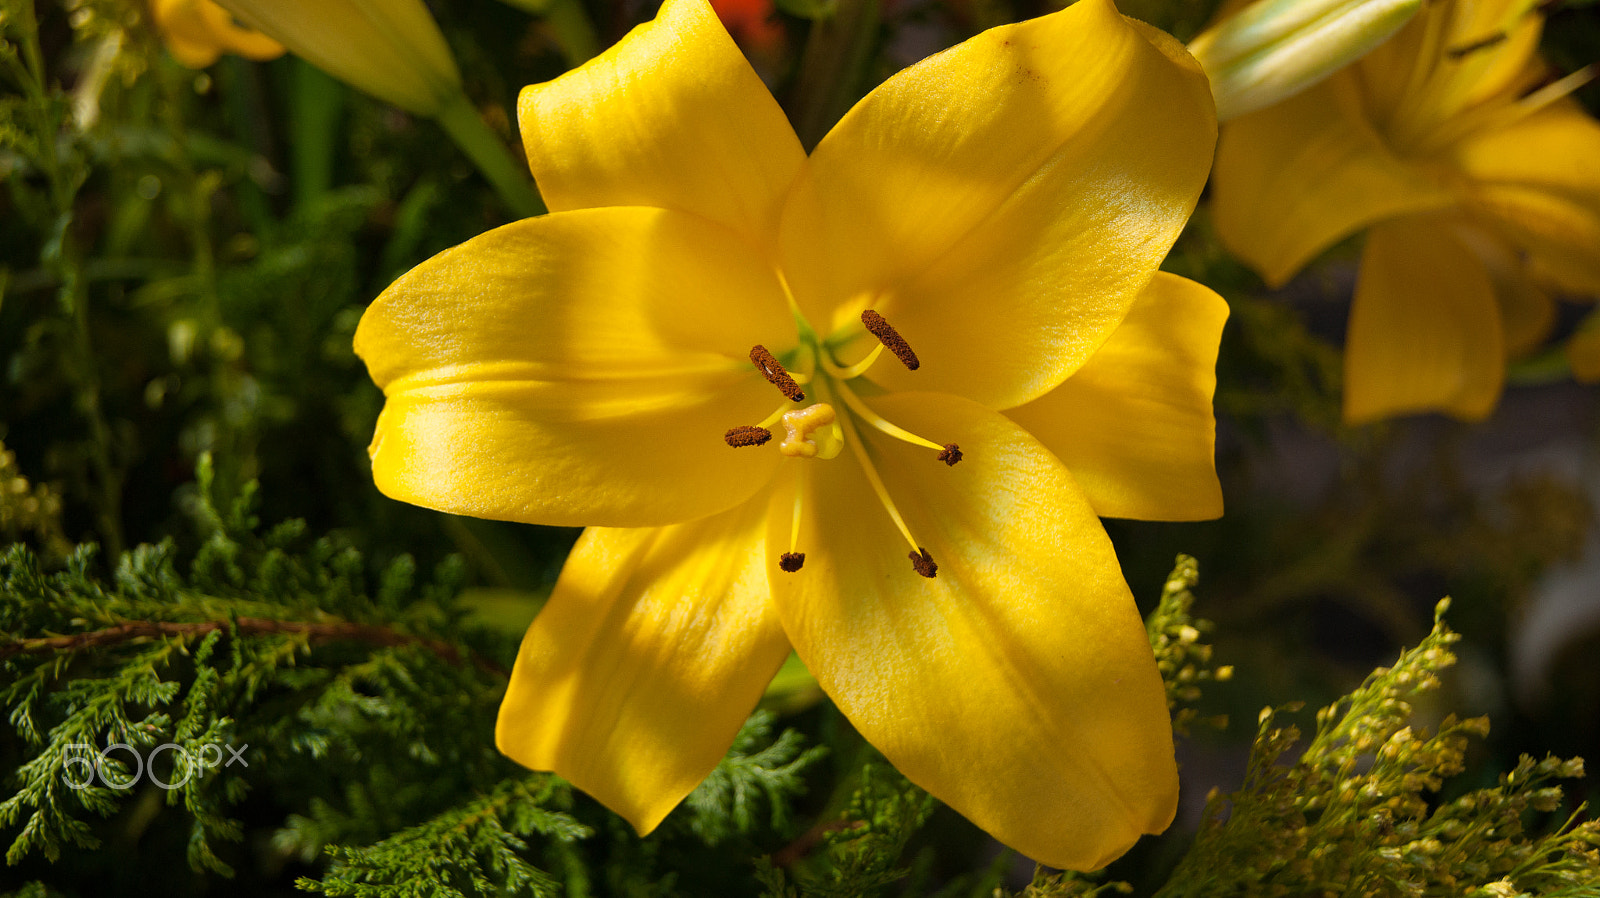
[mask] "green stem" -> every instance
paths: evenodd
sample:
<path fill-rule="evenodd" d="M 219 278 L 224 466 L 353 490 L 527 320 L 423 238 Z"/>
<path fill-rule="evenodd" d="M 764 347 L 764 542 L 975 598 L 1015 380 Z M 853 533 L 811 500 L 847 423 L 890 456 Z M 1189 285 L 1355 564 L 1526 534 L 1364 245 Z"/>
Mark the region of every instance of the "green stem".
<path fill-rule="evenodd" d="M 90 330 L 87 283 L 82 259 L 72 230 L 77 192 L 84 179 L 83 173 L 66 169 L 60 155 L 76 149 L 63 149 L 60 139 L 65 123 L 47 85 L 44 57 L 38 42 L 38 29 L 31 3 L 18 4 L 21 62 L 12 56 L 9 61 L 39 141 L 37 163 L 47 178 L 55 215 L 49 236 L 41 252 L 41 266 L 55 274 L 58 284 L 57 297 L 62 313 L 70 325 L 71 353 L 65 366 L 77 390 L 75 406 L 82 414 L 90 432 L 89 460 L 98 492 L 97 525 L 105 548 L 112 559 L 122 553 L 121 504 L 122 474 L 111 457 L 111 429 L 105 418 L 101 400 L 101 387 Z"/>
<path fill-rule="evenodd" d="M 337 137 L 340 129 L 345 87 L 336 79 L 301 59 L 294 59 L 293 64 L 293 90 L 296 114 L 290 121 L 295 203 L 304 209 L 332 189 Z"/>
<path fill-rule="evenodd" d="M 879 31 L 879 0 L 838 0 L 833 15 L 813 22 L 804 52 L 791 106 L 791 117 L 803 145 L 810 151 L 858 98 L 866 66 L 872 57 Z"/>
<path fill-rule="evenodd" d="M 557 43 L 568 65 L 575 68 L 600 53 L 599 39 L 596 30 L 580 0 L 551 0 L 545 13 L 545 21 L 553 33 Z"/>
<path fill-rule="evenodd" d="M 505 4 L 543 20 L 553 36 L 569 67 L 575 67 L 598 55 L 600 50 L 598 34 L 581 0 L 501 0 Z"/>
<path fill-rule="evenodd" d="M 444 104 L 436 120 L 462 150 L 469 156 L 495 189 L 502 200 L 520 219 L 543 214 L 546 210 L 528 174 L 517 164 L 500 139 L 488 126 L 462 93 Z"/>
<path fill-rule="evenodd" d="M 97 512 L 99 531 L 109 558 L 118 559 L 124 548 L 121 524 L 122 474 L 112 460 L 109 448 L 111 437 L 101 404 L 101 391 L 90 334 L 86 281 L 81 275 L 81 264 L 75 242 L 69 233 L 62 236 L 62 249 L 59 259 L 62 282 L 59 297 L 72 323 L 72 344 L 77 360 L 75 376 L 79 392 L 76 401 L 90 429 L 91 461 L 100 493 Z"/>

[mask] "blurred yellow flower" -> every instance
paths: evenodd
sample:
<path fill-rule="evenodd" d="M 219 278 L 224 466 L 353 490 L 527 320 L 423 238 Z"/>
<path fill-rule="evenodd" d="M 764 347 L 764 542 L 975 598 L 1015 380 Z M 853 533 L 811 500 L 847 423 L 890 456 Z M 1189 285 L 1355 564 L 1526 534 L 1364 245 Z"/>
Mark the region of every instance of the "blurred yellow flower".
<path fill-rule="evenodd" d="M 455 61 L 434 19 L 421 0 L 217 0 L 243 22 L 281 41 L 289 50 L 337 78 L 380 99 L 422 116 L 436 117 L 462 94 L 461 81 Z"/>
<path fill-rule="evenodd" d="M 1212 458 L 1214 361 L 1227 306 L 1204 286 L 1156 270 L 1190 214 L 1209 168 L 1216 128 L 1206 80 L 1181 45 L 1097 0 L 986 33 L 896 75 L 859 103 L 807 158 L 784 115 L 703 0 L 667 0 L 657 17 L 575 72 L 523 91 L 519 109 L 528 158 L 554 213 L 494 230 L 416 267 L 376 299 L 356 331 L 356 348 L 387 397 L 371 449 L 375 481 L 388 496 L 460 514 L 552 525 L 588 525 L 523 645 L 497 724 L 500 749 L 531 768 L 555 770 L 648 833 L 715 766 L 792 647 L 851 723 L 907 776 L 1017 850 L 1057 867 L 1098 868 L 1173 819 L 1178 785 L 1162 684 L 1135 605 L 1097 515 L 1199 520 L 1222 512 Z"/>
<path fill-rule="evenodd" d="M 1394 34 L 1422 7 L 1422 0 L 1259 0 L 1246 4 L 1224 4 L 1225 15 L 1187 45 L 1210 79 L 1219 122 L 1271 105 L 1309 87 L 1362 56 Z"/>
<path fill-rule="evenodd" d="M 1567 94 L 1589 76 L 1583 72 L 1553 83 L 1536 50 L 1543 19 L 1531 0 L 1446 0 L 1430 5 L 1389 42 L 1318 86 L 1282 103 L 1237 119 L 1223 129 L 1212 186 L 1220 238 L 1273 285 L 1282 284 L 1319 252 L 1353 232 L 1369 228 L 1346 342 L 1344 415 L 1350 423 L 1433 409 L 1473 421 L 1493 410 L 1503 385 L 1506 360 L 1541 343 L 1554 317 L 1550 289 L 1591 297 L 1600 293 L 1600 127 Z"/>
<path fill-rule="evenodd" d="M 198 69 L 210 66 L 224 53 L 233 53 L 254 60 L 270 60 L 285 53 L 283 45 L 263 34 L 238 24 L 230 13 L 211 0 L 150 0 L 150 11 L 156 27 L 174 58 L 187 67 Z"/>

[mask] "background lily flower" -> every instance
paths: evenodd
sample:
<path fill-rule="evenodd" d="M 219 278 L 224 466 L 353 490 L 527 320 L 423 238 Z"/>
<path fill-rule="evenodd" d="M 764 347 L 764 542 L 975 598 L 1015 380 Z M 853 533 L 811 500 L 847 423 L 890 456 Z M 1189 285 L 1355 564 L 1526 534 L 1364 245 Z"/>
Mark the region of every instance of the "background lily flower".
<path fill-rule="evenodd" d="M 1600 296 L 1600 126 L 1566 95 L 1588 75 L 1583 73 L 1543 86 L 1550 75 L 1536 53 L 1542 18 L 1527 0 L 1452 0 L 1431 5 L 1388 43 L 1322 84 L 1273 107 L 1237 119 L 1222 131 L 1213 183 L 1217 228 L 1224 242 L 1274 285 L 1281 285 L 1320 251 L 1352 233 L 1370 227 L 1351 313 L 1345 358 L 1345 417 L 1350 423 L 1432 409 L 1473 421 L 1493 410 L 1503 386 L 1505 360 L 1540 343 L 1554 318 L 1549 289 L 1585 296 Z"/>
<path fill-rule="evenodd" d="M 460 72 L 437 24 L 421 0 L 218 0 L 244 22 L 283 42 L 292 52 L 331 75 L 363 91 L 416 114 L 434 118 L 493 185 L 506 205 L 518 216 L 530 216 L 545 211 L 541 201 L 508 154 L 501 138 L 491 131 L 463 92 Z"/>
<path fill-rule="evenodd" d="M 558 772 L 648 833 L 713 768 L 792 646 L 853 725 L 910 778 L 1012 847 L 1056 867 L 1098 868 L 1171 821 L 1178 794 L 1170 722 L 1146 634 L 1098 515 L 1199 520 L 1222 511 L 1212 460 L 1214 359 L 1227 306 L 1205 286 L 1156 271 L 1194 206 L 1212 157 L 1215 117 L 1205 77 L 1178 43 L 1095 0 L 1028 22 L 994 29 L 902 72 L 865 97 L 807 157 L 787 120 L 703 0 L 668 0 L 656 18 L 580 69 L 522 92 L 520 115 L 529 161 L 554 214 L 498 228 L 417 266 L 372 303 L 356 334 L 356 348 L 387 397 L 371 448 L 374 479 L 389 496 L 455 513 L 543 524 L 589 525 L 524 642 L 499 719 L 497 744 L 520 763 Z"/>
<path fill-rule="evenodd" d="M 1393 35 L 1422 7 L 1422 0 L 1257 0 L 1226 15 L 1187 45 L 1210 79 L 1220 122 L 1260 109 L 1303 90 L 1359 58 Z"/>
<path fill-rule="evenodd" d="M 460 73 L 439 28 L 421 0 L 219 0 L 220 4 L 244 22 L 280 40 L 297 55 L 356 88 L 419 115 L 435 117 L 462 91 Z"/>
<path fill-rule="evenodd" d="M 230 13 L 211 0 L 151 0 L 150 9 L 152 20 L 174 58 L 187 67 L 198 69 L 212 65 L 225 51 L 255 60 L 270 60 L 285 53 L 283 45 L 263 34 L 238 24 Z"/>

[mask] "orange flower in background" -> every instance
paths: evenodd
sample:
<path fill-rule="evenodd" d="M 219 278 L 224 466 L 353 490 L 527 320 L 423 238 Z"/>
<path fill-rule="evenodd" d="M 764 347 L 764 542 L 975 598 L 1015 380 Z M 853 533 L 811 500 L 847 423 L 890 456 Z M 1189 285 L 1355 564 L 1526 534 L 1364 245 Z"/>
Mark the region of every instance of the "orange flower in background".
<path fill-rule="evenodd" d="M 709 0 L 719 19 L 731 34 L 741 45 L 758 54 L 769 55 L 777 51 L 783 37 L 783 29 L 777 19 L 777 13 L 771 0 Z"/>
<path fill-rule="evenodd" d="M 1238 118 L 1223 128 L 1213 180 L 1215 219 L 1223 242 L 1277 287 L 1319 253 L 1354 232 L 1368 230 L 1350 321 L 1345 356 L 1345 420 L 1354 423 L 1421 411 L 1440 411 L 1472 421 L 1491 413 L 1503 388 L 1506 362 L 1543 342 L 1555 316 L 1550 290 L 1580 298 L 1600 295 L 1600 126 L 1567 94 L 1589 76 L 1584 72 L 1553 83 L 1536 50 L 1543 19 L 1529 0 L 1447 0 L 1430 5 L 1389 42 L 1317 87 L 1269 108 Z"/>
<path fill-rule="evenodd" d="M 498 719 L 497 745 L 523 765 L 557 772 L 648 833 L 713 769 L 792 648 L 852 724 L 908 777 L 1013 848 L 1056 867 L 1099 868 L 1172 820 L 1178 795 L 1170 719 L 1147 635 L 1098 515 L 1194 521 L 1222 513 L 1212 456 L 1214 361 L 1227 306 L 1207 287 L 1157 270 L 1195 205 L 1213 154 L 1215 118 L 1205 77 L 1178 43 L 1095 0 L 1029 22 L 993 29 L 894 76 L 863 100 L 806 156 L 789 122 L 703 0 L 667 0 L 658 16 L 573 73 L 523 90 L 519 111 L 528 159 L 553 213 L 496 229 L 419 265 L 376 299 L 357 328 L 356 349 L 387 398 L 371 448 L 375 482 L 388 496 L 460 514 L 552 525 L 588 525 L 524 642 Z"/>
<path fill-rule="evenodd" d="M 172 55 L 185 66 L 198 69 L 210 66 L 224 53 L 232 53 L 254 60 L 269 60 L 282 55 L 286 49 L 272 38 L 237 23 L 231 14 L 211 0 L 150 0 L 150 10 L 153 21 Z"/>

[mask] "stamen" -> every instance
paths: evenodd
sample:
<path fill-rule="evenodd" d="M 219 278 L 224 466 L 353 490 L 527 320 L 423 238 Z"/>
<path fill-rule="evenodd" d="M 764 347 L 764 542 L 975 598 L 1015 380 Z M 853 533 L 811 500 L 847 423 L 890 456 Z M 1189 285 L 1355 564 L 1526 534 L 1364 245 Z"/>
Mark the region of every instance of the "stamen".
<path fill-rule="evenodd" d="M 945 444 L 942 451 L 938 453 L 937 460 L 944 462 L 949 466 L 953 466 L 962 460 L 964 456 L 956 443 Z"/>
<path fill-rule="evenodd" d="M 798 554 L 803 560 L 804 554 L 796 552 L 801 527 L 803 498 L 808 484 L 808 478 L 807 469 L 802 468 L 797 478 L 794 488 L 794 499 L 791 526 L 791 536 L 788 554 L 793 555 Z"/>
<path fill-rule="evenodd" d="M 956 463 L 947 459 L 946 454 L 955 444 L 939 444 L 910 432 L 888 421 L 875 413 L 862 402 L 847 385 L 840 383 L 835 385 L 841 397 L 854 413 L 885 434 L 909 443 L 931 449 L 940 450 L 939 460 L 951 465 Z M 961 460 L 961 454 L 958 449 L 955 454 L 955 461 Z"/>
<path fill-rule="evenodd" d="M 749 356 L 752 362 L 767 380 L 775 386 L 789 399 L 796 402 L 803 401 L 805 396 L 794 380 L 777 360 L 764 346 L 757 344 L 751 350 Z"/>
<path fill-rule="evenodd" d="M 1506 128 L 1554 103 L 1593 80 L 1600 72 L 1600 65 L 1591 64 L 1532 92 L 1513 103 L 1504 105 L 1491 105 L 1459 115 L 1432 134 L 1419 147 L 1418 152 L 1432 152 L 1439 148 L 1449 146 L 1469 133 L 1485 133 Z"/>
<path fill-rule="evenodd" d="M 830 375 L 841 380 L 849 380 L 858 377 L 866 372 L 879 358 L 883 353 L 886 347 L 880 343 L 871 350 L 861 361 L 849 366 L 840 366 L 832 362 L 827 356 L 823 356 L 824 367 Z"/>
<path fill-rule="evenodd" d="M 914 550 L 921 551 L 921 548 L 911 534 L 900 513 L 890 497 L 882 480 L 864 449 L 863 444 L 849 416 L 841 416 L 841 422 L 845 430 L 845 441 L 854 453 L 866 476 L 872 489 L 905 540 Z"/>
<path fill-rule="evenodd" d="M 1459 60 L 1475 52 L 1492 47 L 1505 41 L 1508 36 L 1506 32 L 1502 30 L 1466 44 L 1448 49 L 1445 54 L 1452 60 Z"/>
<path fill-rule="evenodd" d="M 869 309 L 861 313 L 861 321 L 869 331 L 910 370 L 917 370 L 920 364 L 918 358 L 901 335 L 876 311 Z"/>
<path fill-rule="evenodd" d="M 730 429 L 725 433 L 724 440 L 731 447 L 737 448 L 763 445 L 772 438 L 772 433 L 764 427 L 742 425 Z"/>
<path fill-rule="evenodd" d="M 926 578 L 935 578 L 937 571 L 937 565 L 927 550 L 919 546 L 917 550 L 908 554 L 915 572 Z"/>
<path fill-rule="evenodd" d="M 802 567 L 805 559 L 805 553 L 785 552 L 780 557 L 779 566 L 781 570 L 790 573 L 798 572 Z"/>

